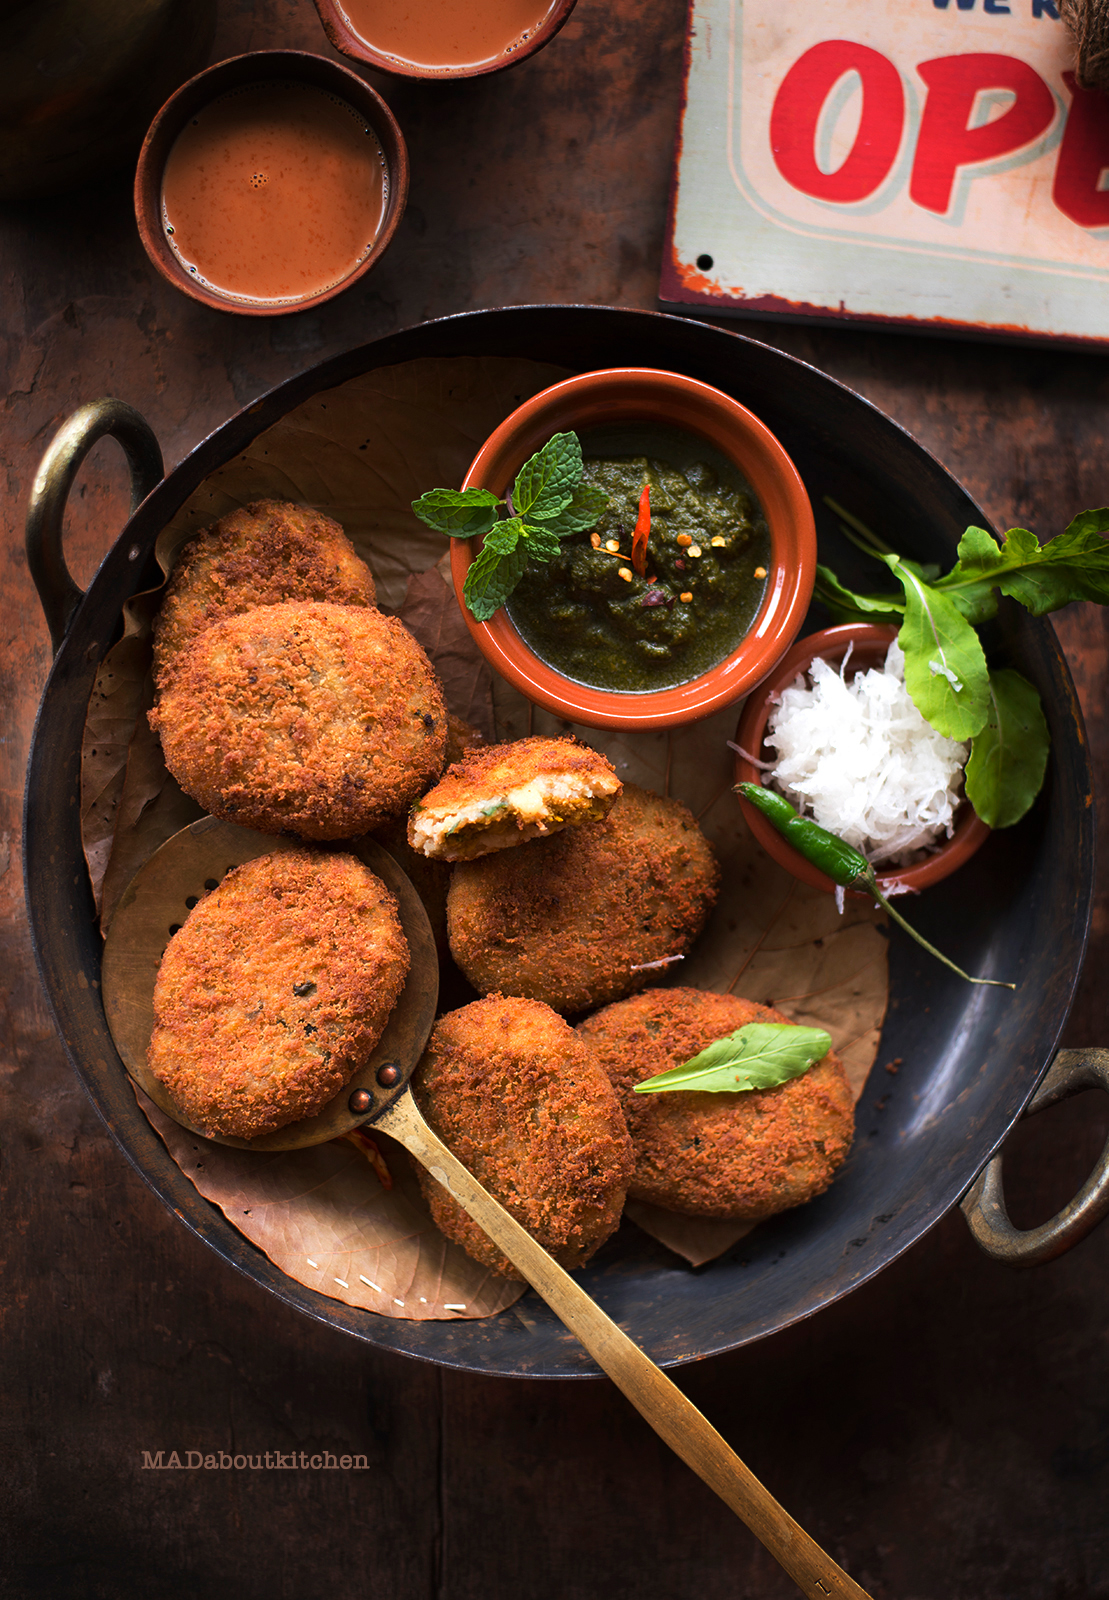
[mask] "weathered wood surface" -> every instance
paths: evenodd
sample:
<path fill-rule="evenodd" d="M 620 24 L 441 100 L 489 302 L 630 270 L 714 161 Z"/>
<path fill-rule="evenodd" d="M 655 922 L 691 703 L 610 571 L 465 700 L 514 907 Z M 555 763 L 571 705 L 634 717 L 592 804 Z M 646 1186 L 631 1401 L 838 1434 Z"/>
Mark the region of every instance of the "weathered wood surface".
<path fill-rule="evenodd" d="M 606 1384 L 477 1379 L 379 1355 L 293 1314 L 221 1265 L 147 1193 L 115 1149 L 70 1074 L 45 1012 L 25 930 L 19 862 L 21 779 L 49 644 L 22 558 L 22 510 L 37 459 L 55 427 L 78 403 L 110 391 L 140 407 L 156 427 L 171 466 L 205 433 L 269 385 L 341 349 L 427 317 L 484 306 L 549 300 L 653 306 L 680 81 L 683 0 L 582 0 L 563 34 L 535 60 L 502 77 L 455 86 L 384 85 L 411 146 L 412 201 L 390 255 L 361 286 L 319 311 L 265 322 L 216 315 L 174 294 L 148 266 L 135 234 L 126 173 L 74 195 L 0 211 L 0 359 L 3 363 L 3 745 L 0 751 L 0 970 L 3 974 L 0 1491 L 3 1594 L 63 1597 L 272 1595 L 487 1600 L 520 1592 L 545 1600 L 777 1599 L 795 1591 L 761 1548 Z M 1109 1595 L 1105 1503 L 1109 1426 L 1104 1330 L 1109 1317 L 1109 1228 L 1054 1265 L 1016 1276 L 980 1257 L 957 1213 L 878 1280 L 819 1317 L 760 1346 L 680 1372 L 678 1381 L 777 1497 L 880 1600 L 1096 1600 Z M 1109 364 L 1094 356 L 751 323 L 744 329 L 816 364 L 882 405 L 960 476 L 995 521 L 1053 533 L 1076 509 L 1105 502 Z M 1074 1190 L 1104 1138 L 1107 1108 L 1092 1094 L 1042 1116 L 1010 1141 L 1009 1182 L 1015 1221 L 1040 1221 Z M 1082 695 L 1104 806 L 1109 790 L 1108 631 L 1103 613 L 1075 606 L 1057 622 Z M 223 0 L 214 58 L 272 45 L 328 51 L 308 0 Z M 113 537 L 125 504 L 124 471 L 108 445 L 91 457 L 69 519 L 74 568 L 85 579 Z M 143 1450 L 364 1454 L 368 1472 L 143 1472 Z M 1102 870 L 1092 946 L 1066 1042 L 1109 1044 L 1103 973 L 1109 950 L 1109 871 Z"/>

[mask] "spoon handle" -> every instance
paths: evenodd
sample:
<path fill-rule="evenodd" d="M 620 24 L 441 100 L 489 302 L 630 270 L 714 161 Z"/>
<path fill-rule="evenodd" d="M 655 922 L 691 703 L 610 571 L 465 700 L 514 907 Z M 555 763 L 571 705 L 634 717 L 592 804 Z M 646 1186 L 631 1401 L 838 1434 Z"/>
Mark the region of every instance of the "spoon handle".
<path fill-rule="evenodd" d="M 741 1518 L 810 1600 L 869 1600 L 864 1591 L 808 1536 L 755 1477 L 703 1415 L 502 1206 L 485 1191 L 428 1126 L 409 1090 L 373 1124 L 396 1139 L 446 1188 L 502 1250 L 658 1434 Z"/>

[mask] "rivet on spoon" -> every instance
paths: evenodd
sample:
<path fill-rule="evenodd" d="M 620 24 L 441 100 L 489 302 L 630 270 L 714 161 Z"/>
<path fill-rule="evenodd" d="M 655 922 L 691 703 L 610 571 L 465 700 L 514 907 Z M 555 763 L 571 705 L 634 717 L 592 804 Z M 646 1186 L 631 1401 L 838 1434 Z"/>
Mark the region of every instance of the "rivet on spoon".
<path fill-rule="evenodd" d="M 368 1090 L 359 1088 L 350 1095 L 348 1102 L 349 1109 L 352 1113 L 361 1114 L 371 1109 L 373 1104 L 373 1096 Z"/>
<path fill-rule="evenodd" d="M 376 1075 L 377 1081 L 382 1087 L 392 1087 L 398 1082 L 400 1075 L 400 1068 L 394 1063 L 386 1063 L 379 1068 Z"/>

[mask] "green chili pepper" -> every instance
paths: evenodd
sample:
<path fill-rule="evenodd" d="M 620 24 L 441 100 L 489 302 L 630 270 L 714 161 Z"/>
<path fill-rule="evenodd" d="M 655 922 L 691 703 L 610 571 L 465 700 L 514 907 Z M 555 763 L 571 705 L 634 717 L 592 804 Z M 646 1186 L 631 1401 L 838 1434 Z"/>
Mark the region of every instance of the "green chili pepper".
<path fill-rule="evenodd" d="M 738 792 L 761 812 L 801 855 L 840 886 L 867 892 L 920 946 L 967 982 L 1015 989 L 1017 985 L 999 980 L 971 977 L 930 944 L 904 920 L 879 889 L 873 867 L 861 853 L 813 821 L 801 816 L 783 796 L 758 784 L 742 783 L 736 786 Z"/>

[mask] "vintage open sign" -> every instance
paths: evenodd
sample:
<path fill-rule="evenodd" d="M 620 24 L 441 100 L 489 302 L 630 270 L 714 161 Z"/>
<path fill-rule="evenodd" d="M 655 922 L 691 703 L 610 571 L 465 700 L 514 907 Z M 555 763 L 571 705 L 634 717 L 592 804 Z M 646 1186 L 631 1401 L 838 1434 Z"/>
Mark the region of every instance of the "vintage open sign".
<path fill-rule="evenodd" d="M 1074 84 L 1072 43 L 1049 0 L 812 0 L 801 7 L 783 7 L 780 0 L 691 0 L 687 79 L 661 293 L 666 301 L 746 314 L 860 318 L 916 324 L 939 331 L 1050 336 L 1082 341 L 1109 339 L 1109 100 Z"/>

